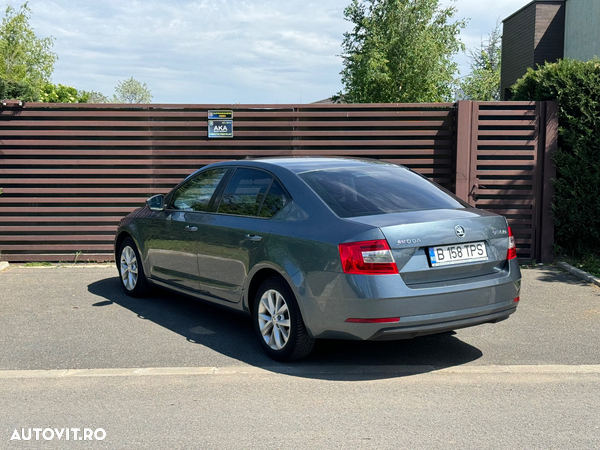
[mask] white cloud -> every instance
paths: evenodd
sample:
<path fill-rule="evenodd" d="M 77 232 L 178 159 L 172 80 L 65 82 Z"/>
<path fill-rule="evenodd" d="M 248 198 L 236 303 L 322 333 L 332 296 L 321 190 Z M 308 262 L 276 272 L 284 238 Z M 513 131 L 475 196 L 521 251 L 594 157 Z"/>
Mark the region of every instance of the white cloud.
<path fill-rule="evenodd" d="M 154 95 L 155 103 L 291 103 L 315 101 L 329 96 L 340 90 L 341 60 L 338 56 L 343 34 L 350 26 L 343 18 L 343 10 L 351 0 L 253 0 L 178 0 L 172 1 L 138 0 L 30 0 L 29 5 L 33 12 L 32 23 L 38 36 L 52 35 L 56 38 L 55 49 L 60 58 L 56 65 L 53 82 L 73 85 L 80 89 L 95 90 L 110 95 L 118 81 L 132 76 L 148 84 Z M 458 16 L 472 18 L 461 36 L 467 46 L 474 47 L 491 31 L 497 18 L 504 18 L 526 4 L 528 0 L 457 0 Z M 469 66 L 465 55 L 457 58 L 464 75 Z M 9 4 L 18 7 L 23 0 L 8 0 Z M 448 5 L 452 0 L 441 0 Z"/>

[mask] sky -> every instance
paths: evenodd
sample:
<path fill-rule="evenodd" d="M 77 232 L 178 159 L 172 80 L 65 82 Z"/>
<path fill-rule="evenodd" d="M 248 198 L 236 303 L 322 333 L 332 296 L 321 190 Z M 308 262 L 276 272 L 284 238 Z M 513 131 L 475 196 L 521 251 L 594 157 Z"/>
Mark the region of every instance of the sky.
<path fill-rule="evenodd" d="M 327 98 L 341 90 L 340 73 L 343 63 L 339 56 L 344 32 L 349 30 L 350 24 L 344 20 L 343 11 L 349 0 L 62 0 L 28 0 L 33 14 L 30 22 L 38 37 L 54 36 L 54 50 L 59 56 L 51 81 L 85 90 L 98 91 L 111 97 L 118 82 L 132 77 L 147 84 L 153 95 L 153 103 L 235 104 L 310 103 Z M 453 4 L 459 10 L 455 18 L 469 18 L 468 26 L 461 31 L 461 39 L 468 48 L 476 48 L 495 26 L 496 20 L 502 20 L 530 2 L 526 0 L 440 0 L 443 5 Z M 469 72 L 468 56 L 457 55 L 462 77 Z M 24 1 L 8 0 L 4 4 L 18 8 Z"/>

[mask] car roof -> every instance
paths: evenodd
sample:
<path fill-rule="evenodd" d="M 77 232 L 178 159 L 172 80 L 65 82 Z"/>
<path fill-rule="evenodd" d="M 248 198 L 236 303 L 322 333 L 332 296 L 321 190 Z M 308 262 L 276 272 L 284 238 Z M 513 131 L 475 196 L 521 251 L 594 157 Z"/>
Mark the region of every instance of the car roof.
<path fill-rule="evenodd" d="M 377 165 L 397 166 L 393 164 L 377 160 L 352 158 L 332 157 L 273 157 L 269 158 L 262 158 L 245 160 L 231 161 L 224 164 L 231 165 L 251 165 L 260 167 L 271 166 L 277 166 L 285 168 L 297 174 L 317 170 L 322 170 L 346 168 L 363 167 Z"/>

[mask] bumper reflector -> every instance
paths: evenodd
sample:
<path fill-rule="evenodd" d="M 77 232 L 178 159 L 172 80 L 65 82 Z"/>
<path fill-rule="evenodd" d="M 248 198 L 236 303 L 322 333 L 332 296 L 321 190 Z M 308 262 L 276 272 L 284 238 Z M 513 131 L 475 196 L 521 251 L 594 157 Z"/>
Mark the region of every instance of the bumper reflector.
<path fill-rule="evenodd" d="M 372 319 L 366 318 L 363 319 L 359 318 L 349 318 L 344 322 L 355 323 L 396 323 L 400 321 L 400 320 L 399 316 L 395 318 L 376 318 Z"/>
<path fill-rule="evenodd" d="M 514 301 L 515 303 L 520 301 L 520 297 L 516 297 L 515 299 L 514 297 Z"/>

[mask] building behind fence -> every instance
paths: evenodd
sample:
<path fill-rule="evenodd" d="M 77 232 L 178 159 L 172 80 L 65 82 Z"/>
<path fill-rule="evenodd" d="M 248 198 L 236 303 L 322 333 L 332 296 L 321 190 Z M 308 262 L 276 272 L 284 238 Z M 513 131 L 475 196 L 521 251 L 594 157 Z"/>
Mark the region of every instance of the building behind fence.
<path fill-rule="evenodd" d="M 557 125 L 556 104 L 552 102 L 502 102 L 486 103 L 462 101 L 448 104 L 275 105 L 85 105 L 31 103 L 22 106 L 10 101 L 0 111 L 0 210 L 0 260 L 15 262 L 36 261 L 105 261 L 114 259 L 112 244 L 118 220 L 153 195 L 166 192 L 183 178 L 204 165 L 218 161 L 271 156 L 335 156 L 375 158 L 407 166 L 447 188 L 471 204 L 506 216 L 515 232 L 519 259 L 547 262 L 552 260 L 553 230 L 550 214 L 554 170 L 550 157 L 556 145 Z M 233 139 L 209 139 L 207 112 L 212 109 L 233 110 Z"/>

